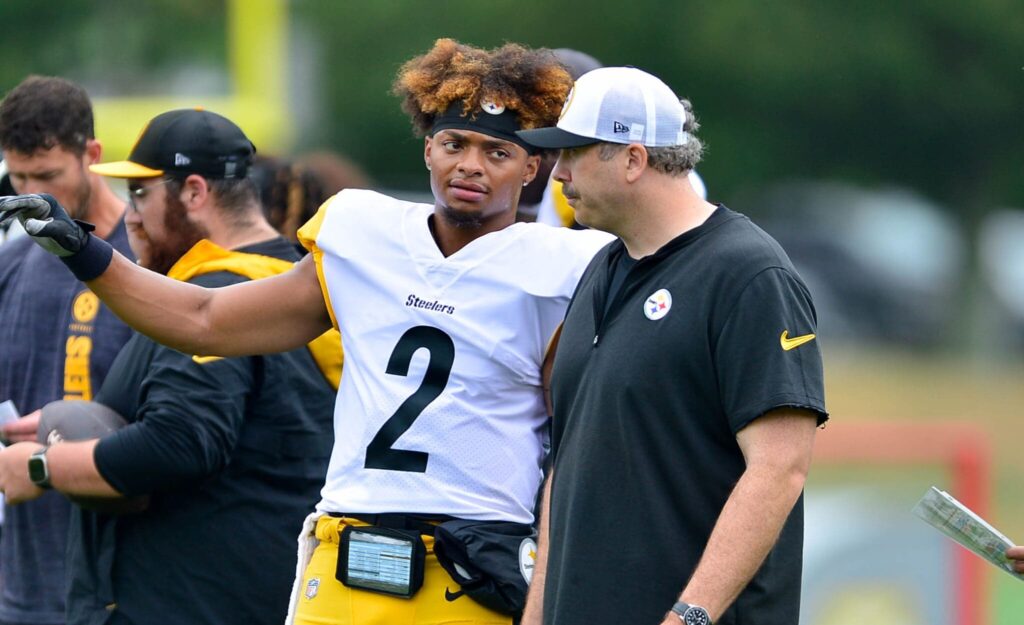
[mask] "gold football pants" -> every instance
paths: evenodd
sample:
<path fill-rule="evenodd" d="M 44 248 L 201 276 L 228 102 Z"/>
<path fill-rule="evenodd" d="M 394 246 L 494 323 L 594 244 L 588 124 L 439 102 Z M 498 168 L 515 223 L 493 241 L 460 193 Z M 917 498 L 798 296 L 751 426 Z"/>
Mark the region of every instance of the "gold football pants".
<path fill-rule="evenodd" d="M 409 599 L 346 587 L 335 578 L 339 551 L 340 534 L 345 525 L 362 526 L 367 524 L 354 519 L 325 516 L 319 519 L 316 526 L 316 536 L 319 542 L 304 573 L 296 608 L 295 625 L 510 625 L 512 618 L 490 610 L 461 594 L 461 588 L 440 565 L 433 551 L 434 538 L 430 536 L 423 536 L 426 552 L 423 585 L 417 593 Z"/>

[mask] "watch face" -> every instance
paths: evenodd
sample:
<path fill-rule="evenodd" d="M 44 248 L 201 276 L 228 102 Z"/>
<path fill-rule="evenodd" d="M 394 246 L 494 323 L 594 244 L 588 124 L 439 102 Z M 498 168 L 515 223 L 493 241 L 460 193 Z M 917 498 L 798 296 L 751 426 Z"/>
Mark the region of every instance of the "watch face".
<path fill-rule="evenodd" d="M 690 606 L 683 615 L 683 620 L 685 625 L 711 625 L 711 620 L 706 610 L 697 606 Z"/>
<path fill-rule="evenodd" d="M 49 476 L 46 464 L 46 457 L 38 453 L 32 455 L 29 459 L 27 465 L 29 477 L 32 482 L 38 485 L 47 484 Z"/>

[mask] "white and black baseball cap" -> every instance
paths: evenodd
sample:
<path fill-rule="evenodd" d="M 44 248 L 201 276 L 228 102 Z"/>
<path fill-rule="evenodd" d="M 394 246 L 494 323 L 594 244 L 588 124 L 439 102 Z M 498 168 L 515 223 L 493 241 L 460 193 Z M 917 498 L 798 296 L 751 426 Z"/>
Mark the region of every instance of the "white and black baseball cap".
<path fill-rule="evenodd" d="M 558 149 L 576 147 L 602 142 L 625 144 L 638 143 L 648 147 L 662 147 L 686 144 L 690 136 L 685 131 L 686 112 L 678 97 L 665 83 L 655 76 L 634 67 L 606 67 L 593 70 L 581 76 L 576 82 L 565 103 L 557 126 L 518 131 L 518 136 L 529 144 L 542 148 Z"/>

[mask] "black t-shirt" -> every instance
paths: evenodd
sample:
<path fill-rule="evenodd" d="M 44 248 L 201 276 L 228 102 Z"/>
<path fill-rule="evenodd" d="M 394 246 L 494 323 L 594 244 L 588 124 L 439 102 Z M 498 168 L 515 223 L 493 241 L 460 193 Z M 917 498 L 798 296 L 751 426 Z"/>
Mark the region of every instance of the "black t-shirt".
<path fill-rule="evenodd" d="M 568 625 L 660 622 L 693 572 L 723 506 L 745 466 L 735 433 L 771 409 L 788 406 L 811 409 L 825 421 L 822 364 L 816 340 L 809 340 L 796 349 L 783 349 L 781 337 L 804 337 L 815 332 L 816 318 L 809 294 L 779 245 L 743 216 L 720 206 L 704 224 L 683 234 L 630 269 L 613 304 L 606 309 L 610 271 L 623 247 L 618 241 L 597 255 L 585 274 L 568 311 L 554 367 L 554 468 L 544 622 Z M 802 505 L 799 501 L 777 544 L 747 589 L 717 624 L 790 624 L 798 622 L 802 542 Z"/>
<path fill-rule="evenodd" d="M 608 281 L 608 289 L 605 298 L 604 314 L 607 314 L 612 305 L 616 303 L 616 299 L 629 272 L 638 261 L 630 256 L 623 247 L 619 252 L 609 260 L 610 267 Z"/>

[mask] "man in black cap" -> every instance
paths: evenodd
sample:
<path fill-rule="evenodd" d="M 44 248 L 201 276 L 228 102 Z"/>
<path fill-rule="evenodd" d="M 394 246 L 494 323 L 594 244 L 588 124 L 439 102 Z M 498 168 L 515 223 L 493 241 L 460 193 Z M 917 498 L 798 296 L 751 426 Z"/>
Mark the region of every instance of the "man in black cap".
<path fill-rule="evenodd" d="M 31 499 L 52 488 L 76 500 L 70 532 L 68 622 L 73 624 L 280 623 L 285 617 L 290 583 L 295 569 L 295 529 L 316 502 L 332 445 L 332 406 L 340 372 L 340 340 L 335 332 L 300 348 L 275 355 L 225 358 L 179 353 L 136 333 L 116 359 L 96 401 L 109 406 L 131 423 L 99 439 L 42 445 L 25 441 L 6 449 L 0 459 L 0 484 L 12 504 Z M 224 117 L 202 110 L 184 109 L 160 114 L 149 123 L 126 161 L 91 166 L 94 173 L 128 180 L 130 204 L 125 220 L 130 242 L 141 267 L 204 287 L 220 287 L 279 274 L 291 268 L 299 254 L 264 219 L 255 187 L 247 176 L 255 149 L 240 128 Z M 113 515 L 121 497 L 148 497 L 148 509 L 138 514 Z M 124 297 L 136 297 L 129 285 Z"/>

